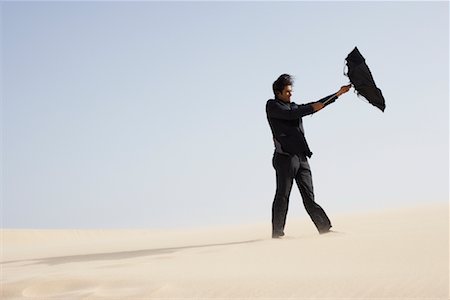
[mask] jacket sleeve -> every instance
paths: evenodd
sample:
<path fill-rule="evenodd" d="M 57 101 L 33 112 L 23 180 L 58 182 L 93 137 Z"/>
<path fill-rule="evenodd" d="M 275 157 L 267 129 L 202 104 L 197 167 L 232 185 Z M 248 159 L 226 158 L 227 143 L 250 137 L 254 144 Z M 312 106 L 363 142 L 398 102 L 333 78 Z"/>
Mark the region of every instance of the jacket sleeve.
<path fill-rule="evenodd" d="M 268 117 L 277 119 L 290 120 L 298 119 L 302 117 L 313 113 L 314 111 L 313 107 L 312 107 L 311 103 L 307 104 L 297 105 L 297 107 L 289 109 L 289 108 L 281 104 L 274 100 L 268 100 L 266 106 L 266 112 Z"/>
<path fill-rule="evenodd" d="M 337 94 L 332 94 L 330 95 L 329 95 L 317 101 L 317 102 L 321 102 L 321 103 L 325 104 L 326 107 L 328 105 L 335 102 L 335 100 L 339 97 L 335 95 Z"/>

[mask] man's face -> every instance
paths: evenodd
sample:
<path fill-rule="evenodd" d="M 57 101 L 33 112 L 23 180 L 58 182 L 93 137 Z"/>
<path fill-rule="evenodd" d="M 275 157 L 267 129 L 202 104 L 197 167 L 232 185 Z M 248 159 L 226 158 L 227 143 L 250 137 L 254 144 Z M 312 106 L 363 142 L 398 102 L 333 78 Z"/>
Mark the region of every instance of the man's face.
<path fill-rule="evenodd" d="M 291 85 L 286 85 L 288 86 L 285 86 L 282 92 L 277 92 L 277 97 L 282 101 L 287 103 L 291 102 L 290 98 L 291 98 L 293 92 L 292 87 Z"/>

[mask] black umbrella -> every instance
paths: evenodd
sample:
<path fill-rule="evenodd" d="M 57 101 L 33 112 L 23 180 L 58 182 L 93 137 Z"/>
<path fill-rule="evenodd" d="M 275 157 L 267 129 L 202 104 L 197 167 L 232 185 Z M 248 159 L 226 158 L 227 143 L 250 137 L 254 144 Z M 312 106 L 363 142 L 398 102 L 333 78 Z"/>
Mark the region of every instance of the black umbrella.
<path fill-rule="evenodd" d="M 376 85 L 373 78 L 371 73 L 366 63 L 364 58 L 356 47 L 355 47 L 346 58 L 346 62 L 348 69 L 346 76 L 350 79 L 350 81 L 357 92 L 358 96 L 360 95 L 367 99 L 369 103 L 377 107 L 384 112 L 385 108 L 385 101 L 381 91 Z"/>

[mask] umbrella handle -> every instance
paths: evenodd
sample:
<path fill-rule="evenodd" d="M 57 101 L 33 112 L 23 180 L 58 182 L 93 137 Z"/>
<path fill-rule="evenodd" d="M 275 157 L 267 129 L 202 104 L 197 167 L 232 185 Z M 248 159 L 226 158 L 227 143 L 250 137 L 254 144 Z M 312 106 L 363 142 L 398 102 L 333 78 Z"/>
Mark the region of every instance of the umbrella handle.
<path fill-rule="evenodd" d="M 323 102 L 324 106 L 325 106 L 337 95 L 335 94 L 333 95 Z"/>

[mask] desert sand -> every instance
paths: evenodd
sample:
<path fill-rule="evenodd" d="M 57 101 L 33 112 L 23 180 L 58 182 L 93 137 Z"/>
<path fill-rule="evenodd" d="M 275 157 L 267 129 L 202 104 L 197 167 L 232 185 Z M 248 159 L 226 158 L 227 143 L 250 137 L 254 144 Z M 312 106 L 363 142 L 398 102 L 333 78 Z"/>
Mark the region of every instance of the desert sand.
<path fill-rule="evenodd" d="M 1 233 L 2 240 L 1 267 L 1 299 L 233 299 L 449 299 L 449 207 L 445 202 L 375 212 L 332 215 L 334 233 L 319 235 L 308 218 L 288 219 L 285 239 L 270 239 L 270 223 L 223 227 L 162 230 L 27 230 L 3 229 Z"/>

